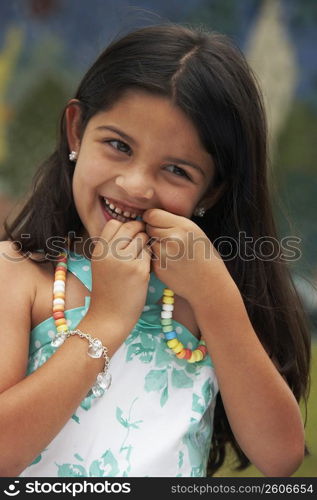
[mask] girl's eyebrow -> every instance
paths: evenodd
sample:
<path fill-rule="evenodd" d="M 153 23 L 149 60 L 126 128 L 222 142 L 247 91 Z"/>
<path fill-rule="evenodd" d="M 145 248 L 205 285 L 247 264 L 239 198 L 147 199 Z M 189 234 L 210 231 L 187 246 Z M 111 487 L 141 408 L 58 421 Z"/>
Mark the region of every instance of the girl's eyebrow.
<path fill-rule="evenodd" d="M 138 144 L 137 143 L 133 138 L 118 128 L 114 126 L 107 125 L 104 125 L 96 127 L 96 130 L 108 130 L 113 132 L 117 134 L 127 141 L 134 145 Z M 182 164 L 190 167 L 200 172 L 203 176 L 204 177 L 206 177 L 206 172 L 198 165 L 194 163 L 180 158 L 173 157 L 169 157 L 165 159 L 168 161 L 173 162 L 178 164 Z"/>
<path fill-rule="evenodd" d="M 121 136 L 122 138 L 131 143 L 134 145 L 138 144 L 137 143 L 132 137 L 128 135 L 124 132 L 118 128 L 111 125 L 112 126 L 101 125 L 103 126 L 100 126 L 96 127 L 96 130 L 109 130 Z"/>

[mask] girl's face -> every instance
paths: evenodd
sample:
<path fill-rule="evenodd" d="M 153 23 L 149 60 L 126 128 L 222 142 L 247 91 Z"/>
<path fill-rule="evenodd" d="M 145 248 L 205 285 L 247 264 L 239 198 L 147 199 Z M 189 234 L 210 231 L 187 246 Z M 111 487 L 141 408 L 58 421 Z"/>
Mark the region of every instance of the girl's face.
<path fill-rule="evenodd" d="M 111 203 L 113 209 L 122 209 L 118 220 L 127 221 L 121 216 L 141 215 L 146 209 L 157 208 L 189 218 L 212 182 L 214 171 L 212 158 L 203 147 L 196 130 L 185 114 L 167 98 L 140 91 L 128 91 L 114 104 L 112 108 L 94 115 L 88 123 L 81 140 L 78 134 L 80 113 L 77 106 L 70 106 L 67 111 L 68 138 L 70 149 L 79 152 L 73 178 L 73 192 L 76 208 L 88 236 L 93 237 L 99 236 L 104 226 L 111 217 L 107 204 Z"/>

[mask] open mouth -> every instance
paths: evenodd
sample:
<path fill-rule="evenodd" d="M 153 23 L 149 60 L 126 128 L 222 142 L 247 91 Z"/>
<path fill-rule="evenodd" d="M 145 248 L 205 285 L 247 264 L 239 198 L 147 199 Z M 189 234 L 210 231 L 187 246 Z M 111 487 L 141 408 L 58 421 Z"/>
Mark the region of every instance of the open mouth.
<path fill-rule="evenodd" d="M 125 211 L 117 207 L 106 198 L 104 197 L 100 197 L 101 202 L 103 210 L 111 217 L 116 219 L 122 222 L 127 222 L 133 220 L 139 219 L 142 218 L 135 213 L 126 211 Z"/>

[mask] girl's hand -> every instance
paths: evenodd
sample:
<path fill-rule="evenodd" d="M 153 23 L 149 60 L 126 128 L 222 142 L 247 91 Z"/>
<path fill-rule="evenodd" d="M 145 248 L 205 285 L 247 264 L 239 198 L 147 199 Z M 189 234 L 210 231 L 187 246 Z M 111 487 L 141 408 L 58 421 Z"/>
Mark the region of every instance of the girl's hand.
<path fill-rule="evenodd" d="M 144 223 L 140 221 L 134 221 L 123 223 L 117 220 L 110 220 L 106 224 L 94 248 L 91 259 L 92 271 L 92 284 L 91 303 L 88 313 L 101 315 L 111 323 L 120 326 L 120 331 L 129 333 L 139 318 L 145 303 L 150 274 L 151 253 L 147 246 L 148 236 L 144 231 L 145 227 Z"/>
<path fill-rule="evenodd" d="M 151 243 L 153 269 L 158 278 L 177 294 L 183 297 L 190 302 L 193 302 L 193 295 L 199 290 L 209 290 L 214 285 L 216 291 L 221 278 L 221 284 L 226 280 L 233 281 L 222 259 L 204 232 L 192 221 L 188 218 L 176 215 L 160 209 L 150 209 L 143 213 L 143 220 L 146 224 L 146 232 L 155 241 Z"/>

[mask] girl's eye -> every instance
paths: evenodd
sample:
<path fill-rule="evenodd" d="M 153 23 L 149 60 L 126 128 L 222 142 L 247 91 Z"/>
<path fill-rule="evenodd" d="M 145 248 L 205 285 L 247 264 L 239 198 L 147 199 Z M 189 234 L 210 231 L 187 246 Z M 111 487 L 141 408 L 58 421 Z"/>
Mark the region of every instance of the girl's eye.
<path fill-rule="evenodd" d="M 115 149 L 120 152 L 130 155 L 131 153 L 131 149 L 127 144 L 122 141 L 118 140 L 110 140 L 105 142 L 111 145 L 111 147 Z"/>
<path fill-rule="evenodd" d="M 187 179 L 191 180 L 190 176 L 189 176 L 185 170 L 180 167 L 179 167 L 176 165 L 168 165 L 168 167 L 170 167 L 174 169 L 174 173 L 178 176 L 187 178 Z"/>

